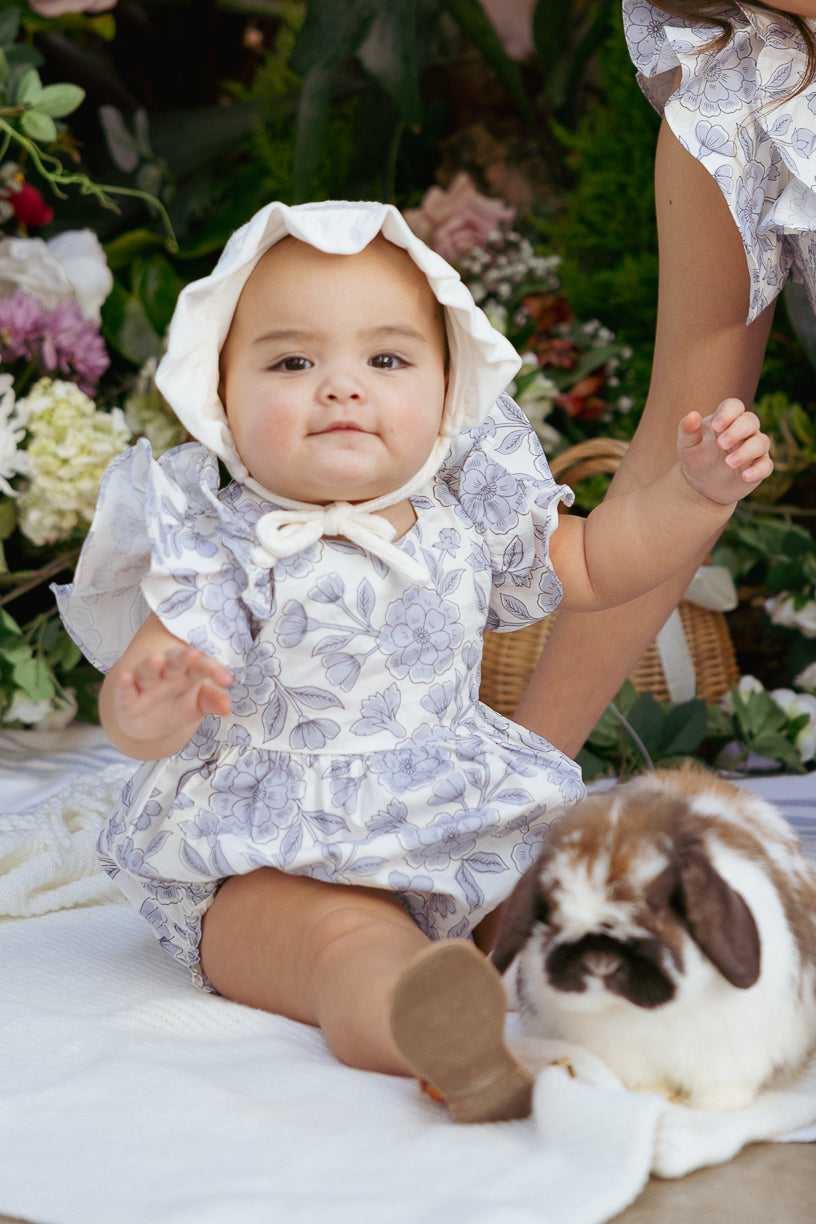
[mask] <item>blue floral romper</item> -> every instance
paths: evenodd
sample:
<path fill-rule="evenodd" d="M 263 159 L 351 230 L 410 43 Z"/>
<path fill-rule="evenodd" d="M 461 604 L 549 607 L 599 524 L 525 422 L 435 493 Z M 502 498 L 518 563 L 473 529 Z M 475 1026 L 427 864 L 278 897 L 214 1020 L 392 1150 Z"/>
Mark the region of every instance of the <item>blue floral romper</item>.
<path fill-rule="evenodd" d="M 709 48 L 719 29 L 666 13 L 647 0 L 623 0 L 624 31 L 641 87 L 683 146 L 705 167 L 719 185 L 743 241 L 752 282 L 748 322 L 752 322 L 776 297 L 789 277 L 803 286 L 811 310 L 816 310 L 816 82 L 790 96 L 804 76 L 806 65 L 805 43 L 791 21 L 784 16 L 741 3 L 723 3 L 721 13 L 734 23 L 734 36 L 715 54 Z M 678 69 L 682 69 L 679 84 L 674 88 Z M 816 19 L 806 23 L 816 31 Z"/>
<path fill-rule="evenodd" d="M 562 590 L 549 562 L 548 543 L 560 502 L 571 503 L 571 490 L 554 482 L 532 428 L 513 402 L 502 396 L 484 424 L 455 438 L 447 459 L 426 492 L 412 499 L 418 522 L 397 544 L 427 567 L 427 582 L 418 586 L 348 541 L 327 538 L 262 570 L 252 561 L 255 522 L 274 505 L 236 481 L 219 490 L 218 462 L 198 443 L 185 444 L 154 461 L 144 441 L 113 462 L 103 481 L 97 511 L 71 586 L 57 589 L 61 613 L 78 644 L 103 671 L 118 658 L 150 608 L 173 634 L 217 658 L 235 673 L 230 716 L 205 718 L 192 740 L 173 757 L 143 764 L 127 785 L 99 840 L 101 863 L 143 915 L 166 950 L 189 966 L 197 983 L 206 985 L 197 958 L 201 919 L 223 878 L 267 865 L 332 882 L 372 886 L 396 893 L 422 930 L 432 938 L 462 936 L 507 896 L 535 853 L 552 809 L 583 795 L 579 766 L 545 741 L 478 703 L 483 628 L 513 629 L 543 617 L 558 605 Z"/>

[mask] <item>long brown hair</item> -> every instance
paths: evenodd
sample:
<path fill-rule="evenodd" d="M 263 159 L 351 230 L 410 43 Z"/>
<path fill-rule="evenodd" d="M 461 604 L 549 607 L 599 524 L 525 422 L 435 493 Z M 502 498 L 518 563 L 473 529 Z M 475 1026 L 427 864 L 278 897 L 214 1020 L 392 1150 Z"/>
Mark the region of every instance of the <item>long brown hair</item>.
<path fill-rule="evenodd" d="M 724 13 L 722 0 L 658 0 L 654 0 L 656 7 L 670 14 L 698 21 L 702 24 L 709 24 L 719 29 L 721 33 L 712 39 L 710 49 L 716 52 L 725 48 L 733 35 L 734 25 Z M 803 17 L 786 12 L 770 4 L 755 2 L 749 6 L 776 14 L 790 22 L 800 33 L 806 47 L 806 64 L 804 78 L 789 96 L 800 92 L 810 85 L 816 76 L 816 36 Z"/>

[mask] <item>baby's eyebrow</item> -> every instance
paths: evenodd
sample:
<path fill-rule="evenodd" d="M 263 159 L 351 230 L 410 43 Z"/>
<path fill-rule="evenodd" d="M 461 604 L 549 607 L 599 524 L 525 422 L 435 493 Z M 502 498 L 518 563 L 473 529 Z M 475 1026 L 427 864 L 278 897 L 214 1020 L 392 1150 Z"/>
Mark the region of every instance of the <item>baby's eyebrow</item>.
<path fill-rule="evenodd" d="M 375 341 L 382 341 L 392 339 L 410 339 L 429 343 L 428 335 L 408 325 L 398 324 L 382 324 L 361 333 L 364 339 Z"/>
<path fill-rule="evenodd" d="M 376 343 L 399 339 L 412 340 L 428 343 L 430 338 L 424 333 L 408 325 L 384 323 L 360 332 L 360 338 L 366 343 Z M 304 343 L 315 338 L 316 333 L 307 329 L 283 327 L 274 329 L 254 338 L 252 344 L 275 343 Z"/>
<path fill-rule="evenodd" d="M 291 328 L 282 328 L 272 330 L 254 338 L 252 344 L 259 344 L 269 342 L 278 342 L 289 343 L 307 340 L 311 338 L 313 334 L 305 329 Z"/>

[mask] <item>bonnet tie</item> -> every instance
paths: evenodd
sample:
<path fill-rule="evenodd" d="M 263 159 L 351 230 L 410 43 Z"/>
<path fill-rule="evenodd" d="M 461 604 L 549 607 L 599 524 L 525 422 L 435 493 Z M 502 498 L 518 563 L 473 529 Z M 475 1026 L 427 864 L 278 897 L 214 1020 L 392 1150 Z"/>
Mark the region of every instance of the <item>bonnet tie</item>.
<path fill-rule="evenodd" d="M 270 567 L 280 558 L 292 555 L 310 546 L 323 536 L 331 537 L 342 536 L 379 558 L 414 582 L 421 582 L 427 578 L 427 568 L 391 543 L 396 529 L 383 516 L 345 502 L 337 502 L 325 507 L 270 511 L 260 518 L 255 528 L 258 545 L 252 552 L 252 562 L 265 568 Z"/>

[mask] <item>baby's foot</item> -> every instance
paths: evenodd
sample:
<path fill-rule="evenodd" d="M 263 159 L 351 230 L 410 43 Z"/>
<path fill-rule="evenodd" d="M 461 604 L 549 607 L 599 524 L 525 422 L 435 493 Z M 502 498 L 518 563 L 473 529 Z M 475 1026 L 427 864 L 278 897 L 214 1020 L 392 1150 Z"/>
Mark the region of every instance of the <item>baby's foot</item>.
<path fill-rule="evenodd" d="M 442 1099 L 458 1122 L 483 1122 L 526 1118 L 531 1112 L 534 1078 L 506 1047 L 503 1037 L 507 1002 L 501 978 L 494 966 L 471 944 L 461 939 L 435 943 L 409 966 L 397 984 L 391 1007 L 391 1030 L 395 1043 L 413 1072 L 428 1085 L 432 1096 Z"/>

